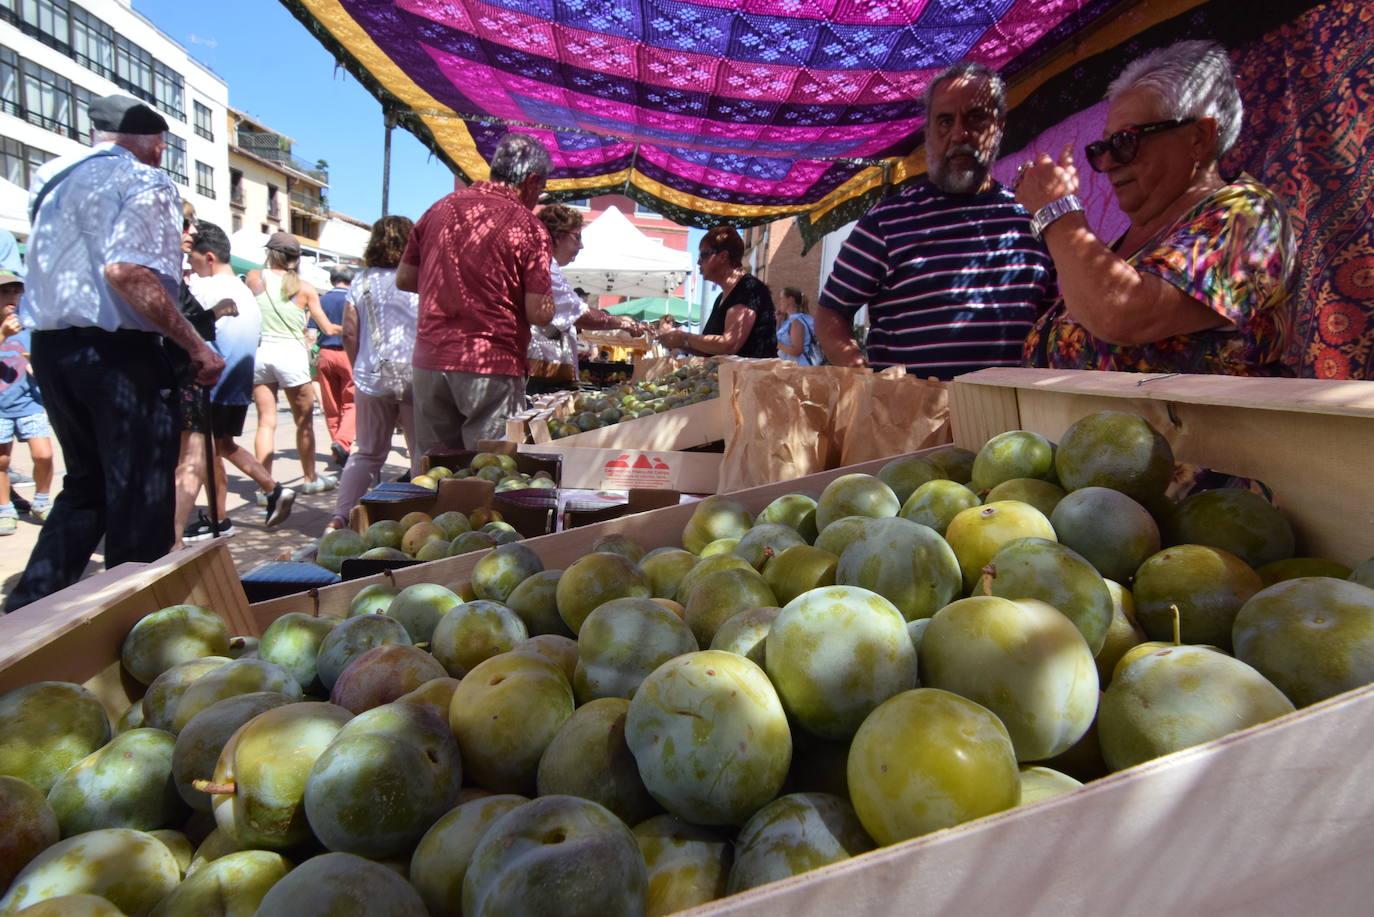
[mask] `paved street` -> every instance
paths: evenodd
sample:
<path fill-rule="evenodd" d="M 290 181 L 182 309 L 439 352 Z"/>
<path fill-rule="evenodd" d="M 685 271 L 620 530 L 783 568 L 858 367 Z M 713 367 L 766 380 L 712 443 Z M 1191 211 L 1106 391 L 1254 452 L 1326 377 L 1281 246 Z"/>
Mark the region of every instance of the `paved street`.
<path fill-rule="evenodd" d="M 254 504 L 255 484 L 229 465 L 228 515 L 233 521 L 236 534 L 228 540 L 240 575 L 263 561 L 283 559 L 314 541 L 322 532 L 334 506 L 336 490 L 313 495 L 298 494 L 291 516 L 279 528 L 267 529 L 264 525 L 264 509 Z M 41 527 L 28 516 L 20 516 L 17 534 L 0 538 L 0 595 L 7 596 L 23 570 Z M 275 441 L 277 450 L 273 471 L 275 478 L 290 487 L 302 481 L 299 458 L 295 446 L 295 428 L 283 397 L 280 402 Z M 323 417 L 317 404 L 314 420 L 317 469 L 337 475 L 339 470 L 329 457 L 329 441 Z M 386 479 L 394 479 L 409 468 L 402 437 L 398 433 L 393 439 L 393 449 L 383 473 Z M 29 474 L 32 470 L 26 445 L 17 442 L 13 450 L 12 467 Z M 237 441 L 251 451 L 256 424 L 256 411 L 250 407 L 244 433 Z M 54 438 L 56 472 L 53 490 L 55 495 L 60 490 L 63 470 L 62 456 Z M 86 576 L 104 569 L 103 556 L 97 552 L 86 571 Z M 24 499 L 32 499 L 33 489 L 30 485 L 17 491 Z M 199 505 L 206 506 L 203 492 Z"/>

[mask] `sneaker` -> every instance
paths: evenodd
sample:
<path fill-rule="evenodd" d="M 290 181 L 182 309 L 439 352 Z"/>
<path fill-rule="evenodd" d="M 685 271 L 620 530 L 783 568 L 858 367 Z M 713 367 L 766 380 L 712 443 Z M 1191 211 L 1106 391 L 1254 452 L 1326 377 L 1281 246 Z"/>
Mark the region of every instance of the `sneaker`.
<path fill-rule="evenodd" d="M 0 517 L 0 536 L 11 535 L 15 534 L 17 527 L 17 516 L 4 515 Z"/>
<path fill-rule="evenodd" d="M 278 483 L 270 495 L 266 496 L 266 527 L 274 527 L 281 524 L 290 514 L 296 495 L 295 491 Z"/>
<path fill-rule="evenodd" d="M 35 521 L 41 524 L 46 521 L 51 511 L 51 504 L 47 504 L 40 507 L 32 506 L 28 509 L 28 515 Z"/>
<path fill-rule="evenodd" d="M 315 494 L 334 489 L 338 485 L 337 477 L 327 474 L 319 474 L 315 480 L 306 482 L 299 487 L 300 492 L 306 494 Z"/>
<path fill-rule="evenodd" d="M 192 543 L 208 540 L 214 536 L 216 528 L 220 537 L 232 537 L 235 533 L 232 520 L 228 518 L 220 519 L 217 527 L 212 528 L 210 520 L 204 511 L 200 510 L 196 521 L 188 525 L 183 534 L 183 542 Z"/>
<path fill-rule="evenodd" d="M 8 471 L 11 487 L 33 487 L 35 483 L 32 477 L 16 470 Z"/>
<path fill-rule="evenodd" d="M 335 464 L 341 468 L 345 466 L 349 458 L 349 451 L 338 442 L 332 442 L 330 448 Z"/>

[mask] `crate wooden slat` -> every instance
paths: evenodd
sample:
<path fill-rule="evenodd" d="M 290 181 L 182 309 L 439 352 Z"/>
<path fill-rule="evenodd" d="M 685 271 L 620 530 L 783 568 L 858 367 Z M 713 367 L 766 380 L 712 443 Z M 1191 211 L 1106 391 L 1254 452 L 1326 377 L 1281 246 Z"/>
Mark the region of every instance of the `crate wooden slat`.
<path fill-rule="evenodd" d="M 1270 487 L 1299 539 L 1299 554 L 1326 557 L 1352 566 L 1374 555 L 1374 495 L 1370 483 L 1371 456 L 1374 452 L 1374 383 L 1296 379 L 1255 379 L 1190 375 L 1154 377 L 1128 373 L 1092 373 L 1028 370 L 988 370 L 960 377 L 952 387 L 954 443 L 974 450 L 994 434 L 1011 429 L 1030 429 L 1056 441 L 1080 417 L 1097 410 L 1127 410 L 1145 416 L 1171 443 L 1177 460 L 1260 480 Z"/>
<path fill-rule="evenodd" d="M 226 542 L 213 540 L 172 553 L 150 564 L 124 564 L 91 577 L 0 619 L 0 693 L 36 681 L 59 680 L 85 684 L 93 690 L 115 717 L 124 711 L 132 698 L 141 696 L 142 687 L 124 677 L 119 661 L 121 644 L 132 625 L 145 615 L 168 605 L 186 603 L 208 606 L 226 620 L 232 635 L 258 634 Z"/>

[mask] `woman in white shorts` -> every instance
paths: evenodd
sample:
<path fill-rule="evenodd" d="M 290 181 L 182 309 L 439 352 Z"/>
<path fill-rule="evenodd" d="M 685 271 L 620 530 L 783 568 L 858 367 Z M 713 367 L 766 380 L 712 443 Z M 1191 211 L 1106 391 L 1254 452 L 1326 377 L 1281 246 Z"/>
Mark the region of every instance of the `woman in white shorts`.
<path fill-rule="evenodd" d="M 261 313 L 261 336 L 255 362 L 253 396 L 259 419 L 254 443 L 256 457 L 270 474 L 273 462 L 278 388 L 284 390 L 296 427 L 296 444 L 305 482 L 295 490 L 308 495 L 336 487 L 337 479 L 327 474 L 316 475 L 313 418 L 314 397 L 304 330 L 308 313 L 325 334 L 340 334 L 340 327 L 330 322 L 320 306 L 318 294 L 310 284 L 302 282 L 297 273 L 301 251 L 298 239 L 288 232 L 273 233 L 267 244 L 266 269 L 251 271 L 245 280 L 257 299 Z"/>

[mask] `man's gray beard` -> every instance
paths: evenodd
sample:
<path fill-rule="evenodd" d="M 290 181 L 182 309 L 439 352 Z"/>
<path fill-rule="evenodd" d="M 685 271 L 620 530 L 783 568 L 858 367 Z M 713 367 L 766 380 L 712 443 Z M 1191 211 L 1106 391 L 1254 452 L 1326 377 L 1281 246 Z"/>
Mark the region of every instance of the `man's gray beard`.
<path fill-rule="evenodd" d="M 979 190 L 988 176 L 988 169 L 980 165 L 970 169 L 956 169 L 942 166 L 941 168 L 928 170 L 931 181 L 938 188 L 946 193 L 955 194 L 972 194 Z"/>
<path fill-rule="evenodd" d="M 971 194 L 977 192 L 986 180 L 989 173 L 988 167 L 980 162 L 969 169 L 958 169 L 950 166 L 946 160 L 928 157 L 928 175 L 932 183 L 941 190 L 950 194 Z"/>

